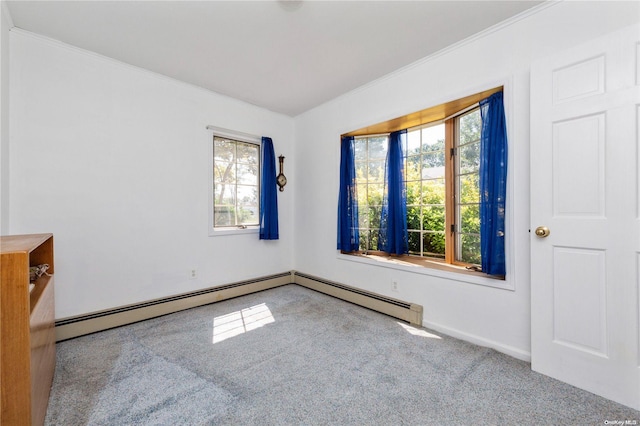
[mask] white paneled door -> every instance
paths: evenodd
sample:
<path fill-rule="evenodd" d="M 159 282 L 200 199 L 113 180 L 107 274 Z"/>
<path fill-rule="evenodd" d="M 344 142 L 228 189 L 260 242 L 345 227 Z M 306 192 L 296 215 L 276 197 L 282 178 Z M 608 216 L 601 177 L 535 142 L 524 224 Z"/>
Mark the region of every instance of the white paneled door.
<path fill-rule="evenodd" d="M 532 366 L 534 370 L 640 410 L 639 307 L 640 226 L 639 219 L 638 131 L 640 112 L 640 26 L 632 26 L 535 63 L 531 70 L 531 286 Z"/>

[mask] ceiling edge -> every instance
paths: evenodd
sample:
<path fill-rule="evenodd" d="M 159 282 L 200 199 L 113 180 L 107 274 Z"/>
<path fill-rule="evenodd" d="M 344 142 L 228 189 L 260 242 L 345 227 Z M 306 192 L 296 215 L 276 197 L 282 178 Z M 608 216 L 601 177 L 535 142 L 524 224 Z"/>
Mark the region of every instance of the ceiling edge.
<path fill-rule="evenodd" d="M 344 97 L 352 95 L 366 90 L 370 87 L 375 85 L 385 80 L 390 79 L 411 69 L 432 61 L 466 45 L 483 38 L 510 26 L 540 12 L 565 1 L 566 0 L 545 0 L 544 2 L 472 35 L 409 64 L 395 70 L 383 76 L 366 83 L 299 114 L 294 117 L 295 118 L 324 105 L 338 100 Z"/>
<path fill-rule="evenodd" d="M 160 80 L 207 94 L 216 96 L 247 105 L 270 113 L 284 116 L 290 118 L 294 117 L 282 112 L 272 110 L 255 104 L 242 99 L 223 94 L 182 80 L 141 67 L 86 49 L 37 33 L 33 32 L 15 26 L 11 28 L 11 32 L 15 34 L 40 41 L 53 47 L 57 47 L 105 62 L 121 68 L 127 69 L 145 74 Z"/>

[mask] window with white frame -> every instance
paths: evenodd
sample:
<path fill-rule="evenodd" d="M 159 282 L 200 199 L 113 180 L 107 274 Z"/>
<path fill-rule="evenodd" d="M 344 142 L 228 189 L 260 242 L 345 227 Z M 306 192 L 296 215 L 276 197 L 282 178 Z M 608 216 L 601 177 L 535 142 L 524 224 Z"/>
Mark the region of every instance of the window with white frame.
<path fill-rule="evenodd" d="M 213 229 L 226 230 L 259 226 L 260 190 L 260 144 L 248 142 L 225 137 L 213 136 Z"/>

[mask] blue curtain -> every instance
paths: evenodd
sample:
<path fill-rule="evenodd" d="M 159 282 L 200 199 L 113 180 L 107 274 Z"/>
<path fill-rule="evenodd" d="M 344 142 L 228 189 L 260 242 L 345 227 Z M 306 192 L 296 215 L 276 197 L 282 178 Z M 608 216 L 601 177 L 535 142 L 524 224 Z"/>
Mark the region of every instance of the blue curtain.
<path fill-rule="evenodd" d="M 397 255 L 408 253 L 407 215 L 406 198 L 406 185 L 404 177 L 404 160 L 403 149 L 406 145 L 406 130 L 390 133 L 385 172 L 385 187 L 378 243 L 378 250 Z"/>
<path fill-rule="evenodd" d="M 480 182 L 480 231 L 482 266 L 482 271 L 491 275 L 506 275 L 505 256 L 505 210 L 507 175 L 507 139 L 502 92 L 498 92 L 479 102 L 482 122 L 480 154 Z"/>
<path fill-rule="evenodd" d="M 262 137 L 262 171 L 260 201 L 260 229 L 259 238 L 266 240 L 275 240 L 279 239 L 278 219 L 276 172 L 276 163 L 273 145 L 271 138 L 267 137 Z"/>
<path fill-rule="evenodd" d="M 357 251 L 359 247 L 359 223 L 356 180 L 355 161 L 355 144 L 353 136 L 342 137 L 341 144 L 340 181 L 338 211 L 338 235 L 337 248 L 342 251 L 347 252 Z"/>

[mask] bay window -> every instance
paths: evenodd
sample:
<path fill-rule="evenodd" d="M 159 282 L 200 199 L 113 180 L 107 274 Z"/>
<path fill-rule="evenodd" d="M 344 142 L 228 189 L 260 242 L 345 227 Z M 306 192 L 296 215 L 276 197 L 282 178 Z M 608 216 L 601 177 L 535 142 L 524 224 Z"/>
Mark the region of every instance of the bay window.
<path fill-rule="evenodd" d="M 359 244 L 351 253 L 358 255 L 387 255 L 379 244 L 382 235 L 380 221 L 385 199 L 385 162 L 388 154 L 389 134 L 407 123 L 416 125 L 405 127 L 407 136 L 403 140 L 402 152 L 404 163 L 402 174 L 406 196 L 406 248 L 400 258 L 404 261 L 421 264 L 425 266 L 450 265 L 473 271 L 483 271 L 481 219 L 481 162 L 485 161 L 485 169 L 496 160 L 482 158 L 483 115 L 480 104 L 490 95 L 499 94 L 502 108 L 502 94 L 499 88 L 427 110 L 347 134 L 351 139 L 343 137 L 343 143 L 352 143 L 354 148 L 355 186 L 357 190 L 357 232 Z M 501 189 L 501 223 L 498 230 L 491 230 L 499 236 L 504 251 L 504 188 Z M 504 141 L 503 156 L 498 162 L 504 169 L 502 186 L 506 186 L 506 135 L 503 130 Z M 501 269 L 493 268 L 491 275 L 504 279 L 504 264 Z M 502 119 L 499 124 L 504 127 L 503 113 L 501 109 Z M 417 115 L 424 117 L 416 122 Z M 484 272 L 488 273 L 485 261 Z M 485 144 L 491 142 L 485 137 Z"/>

